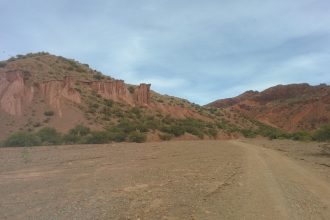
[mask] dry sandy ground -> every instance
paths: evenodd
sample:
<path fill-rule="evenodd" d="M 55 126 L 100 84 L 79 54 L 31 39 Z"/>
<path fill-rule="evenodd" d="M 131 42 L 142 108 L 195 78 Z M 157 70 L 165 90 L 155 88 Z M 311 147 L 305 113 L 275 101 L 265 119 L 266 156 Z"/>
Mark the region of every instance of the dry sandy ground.
<path fill-rule="evenodd" d="M 330 219 L 330 167 L 321 164 L 330 163 L 330 157 L 314 153 L 320 150 L 318 144 L 303 144 L 296 142 L 253 140 L 241 141 L 192 141 L 134 144 L 93 145 L 25 148 L 0 148 L 0 219 L 173 219 Z"/>

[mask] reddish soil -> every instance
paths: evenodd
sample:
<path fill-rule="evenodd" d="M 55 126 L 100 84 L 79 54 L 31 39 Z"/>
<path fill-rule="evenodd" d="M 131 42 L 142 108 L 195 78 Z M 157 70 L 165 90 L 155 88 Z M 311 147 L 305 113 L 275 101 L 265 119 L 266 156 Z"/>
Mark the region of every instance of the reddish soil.
<path fill-rule="evenodd" d="M 281 141 L 277 142 L 262 140 L 246 140 L 242 141 L 185 141 L 138 144 L 124 144 L 14 148 L 0 148 L 0 219 L 291 219 L 327 219 L 330 215 L 330 166 L 324 158 L 328 157 L 317 144 Z"/>
<path fill-rule="evenodd" d="M 209 104 L 209 106 L 218 107 L 216 108 L 232 109 L 241 112 L 250 118 L 258 120 L 269 125 L 281 128 L 287 131 L 308 130 L 314 130 L 322 125 L 330 122 L 330 86 L 322 84 L 317 86 L 311 86 L 307 84 L 293 84 L 289 85 L 281 85 L 270 88 L 262 92 L 258 92 L 250 91 L 234 98 L 219 100 Z"/>

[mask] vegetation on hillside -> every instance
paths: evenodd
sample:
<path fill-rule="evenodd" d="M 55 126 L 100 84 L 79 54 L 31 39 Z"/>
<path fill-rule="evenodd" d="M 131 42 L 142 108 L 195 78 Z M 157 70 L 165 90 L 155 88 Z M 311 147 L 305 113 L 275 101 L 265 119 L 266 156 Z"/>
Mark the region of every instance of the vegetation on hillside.
<path fill-rule="evenodd" d="M 80 93 L 82 100 L 81 104 L 74 104 L 82 113 L 85 120 L 83 125 L 78 125 L 63 135 L 53 128 L 44 126 L 50 126 L 51 118 L 57 116 L 55 112 L 46 107 L 42 113 L 42 119 L 36 117 L 36 109 L 32 109 L 26 124 L 17 126 L 18 132 L 13 134 L 1 143 L 4 146 L 26 146 L 72 144 L 98 144 L 114 142 L 146 142 L 148 134 L 158 135 L 161 140 L 170 140 L 187 134 L 196 136 L 201 139 L 208 138 L 216 138 L 220 135 L 234 136 L 243 136 L 247 138 L 254 138 L 258 136 L 268 137 L 270 139 L 288 139 L 304 141 L 329 141 L 330 126 L 325 126 L 314 132 L 301 131 L 293 133 L 288 133 L 247 117 L 239 112 L 232 109 L 220 109 L 212 107 L 203 107 L 186 100 L 166 95 L 161 95 L 154 92 L 151 93 L 151 102 L 167 108 L 173 106 L 174 111 L 189 110 L 192 118 L 185 118 L 181 114 L 180 119 L 174 117 L 174 112 L 157 109 L 140 107 L 133 107 L 129 105 L 104 98 L 99 94 L 80 83 L 75 82 L 74 89 Z M 59 56 L 54 56 L 44 52 L 16 56 L 0 63 L 0 68 L 9 69 L 21 68 L 24 79 L 27 83 L 35 83 L 46 80 L 63 79 L 67 76 L 77 77 L 81 80 L 108 80 L 112 78 L 92 69 L 86 64 Z M 129 84 L 129 93 L 133 94 L 136 87 Z M 103 127 L 101 131 L 93 131 L 88 127 Z M 9 121 L 8 125 L 15 127 L 14 121 Z M 41 98 L 38 103 L 46 103 Z"/>
<path fill-rule="evenodd" d="M 6 147 L 42 146 L 68 144 L 102 144 L 114 142 L 132 142 L 141 143 L 146 141 L 148 132 L 154 130 L 160 131 L 159 136 L 160 140 L 170 140 L 174 137 L 178 137 L 188 133 L 196 136 L 202 139 L 206 136 L 215 137 L 218 133 L 217 125 L 193 119 L 176 120 L 167 118 L 162 121 L 157 122 L 151 121 L 145 123 L 141 123 L 137 121 L 131 122 L 124 120 L 115 126 L 111 126 L 102 131 L 91 131 L 91 129 L 83 125 L 78 125 L 65 134 L 61 134 L 53 128 L 43 128 L 36 132 L 18 132 L 13 134 L 1 143 L 1 146 Z M 259 135 L 271 139 L 288 139 L 300 141 L 330 141 L 330 125 L 323 127 L 312 133 L 304 132 L 286 133 L 271 127 L 265 126 L 257 130 L 252 130 L 244 129 L 238 130 L 245 138 L 254 138 Z"/>
<path fill-rule="evenodd" d="M 257 131 L 245 129 L 241 130 L 242 135 L 247 138 L 253 138 L 259 135 L 264 137 L 268 137 L 270 139 L 289 139 L 299 141 L 320 141 L 318 142 L 326 141 L 330 141 L 330 125 L 328 125 L 324 126 L 313 132 L 303 131 L 299 131 L 291 133 L 289 133 L 282 131 L 282 130 L 271 127 L 270 126 L 260 125 L 260 127 Z"/>

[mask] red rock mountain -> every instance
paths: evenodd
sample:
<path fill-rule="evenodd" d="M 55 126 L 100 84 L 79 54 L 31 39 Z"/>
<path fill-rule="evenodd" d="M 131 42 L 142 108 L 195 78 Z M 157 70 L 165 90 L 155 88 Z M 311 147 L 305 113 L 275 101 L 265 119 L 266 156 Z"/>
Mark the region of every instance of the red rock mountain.
<path fill-rule="evenodd" d="M 313 130 L 324 124 L 330 123 L 330 86 L 323 84 L 316 86 L 312 86 L 308 84 L 292 84 L 290 85 L 279 85 L 265 90 L 261 92 L 251 91 L 246 92 L 236 97 L 226 99 L 218 100 L 207 105 L 210 106 L 223 109 L 229 109 L 237 111 L 249 117 L 249 118 L 258 120 L 269 125 L 283 129 L 287 131 L 309 130 Z"/>
<path fill-rule="evenodd" d="M 151 85 L 144 83 L 137 85 L 126 84 L 123 80 L 114 79 L 90 68 L 87 64 L 83 64 L 73 60 L 44 53 L 38 53 L 15 57 L 0 63 L 0 140 L 17 131 L 37 131 L 44 127 L 52 127 L 63 133 L 79 124 L 83 124 L 94 130 L 102 130 L 113 127 L 122 123 L 139 123 L 142 127 L 144 123 L 148 123 L 148 135 L 158 136 L 157 134 L 168 131 L 186 119 L 195 127 L 190 127 L 190 134 L 201 137 L 201 129 L 204 134 L 227 138 L 239 135 L 242 130 L 252 130 L 257 131 L 266 127 L 265 124 L 291 131 L 303 129 L 312 130 L 330 121 L 330 90 L 328 85 L 311 86 L 303 84 L 273 87 L 262 92 L 249 91 L 235 98 L 216 101 L 205 107 L 194 104 L 186 100 L 166 95 L 161 95 L 151 90 Z M 259 120 L 259 124 L 255 119 Z"/>
<path fill-rule="evenodd" d="M 238 116 L 233 117 L 231 112 L 211 112 L 206 108 L 193 104 L 186 100 L 165 95 L 161 95 L 151 90 L 151 84 L 130 85 L 121 80 L 114 79 L 90 68 L 87 64 L 82 64 L 77 61 L 44 53 L 38 53 L 16 57 L 0 63 L 0 140 L 17 131 L 36 131 L 43 127 L 53 127 L 64 133 L 78 124 L 83 124 L 94 130 L 102 130 L 108 126 L 115 125 L 124 120 L 132 121 L 144 120 L 139 117 L 147 118 L 155 123 L 160 123 L 169 118 L 177 120 L 191 118 L 212 123 L 225 123 L 228 130 L 238 125 L 242 127 L 247 126 L 254 126 L 252 122 L 247 123 L 242 119 L 240 123 L 234 122 Z"/>

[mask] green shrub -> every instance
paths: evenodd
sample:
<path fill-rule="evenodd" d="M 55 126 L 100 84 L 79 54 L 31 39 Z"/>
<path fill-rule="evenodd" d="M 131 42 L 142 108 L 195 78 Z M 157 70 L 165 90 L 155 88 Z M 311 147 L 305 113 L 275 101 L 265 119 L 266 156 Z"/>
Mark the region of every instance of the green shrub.
<path fill-rule="evenodd" d="M 39 138 L 42 143 L 42 145 L 57 145 L 62 143 L 62 137 L 60 133 L 55 130 L 57 129 L 47 127 L 45 128 L 43 128 L 36 133 L 36 134 Z"/>
<path fill-rule="evenodd" d="M 101 74 L 96 74 L 92 76 L 94 77 L 93 78 L 97 80 L 101 80 L 103 78 Z"/>
<path fill-rule="evenodd" d="M 210 128 L 207 132 L 210 137 L 216 138 L 218 134 L 218 131 L 214 128 Z"/>
<path fill-rule="evenodd" d="M 129 86 L 128 89 L 131 94 L 133 94 L 135 92 L 135 88 L 133 86 Z"/>
<path fill-rule="evenodd" d="M 175 126 L 170 127 L 170 133 L 177 137 L 181 136 L 185 134 L 185 129 L 181 126 L 177 125 L 173 125 Z"/>
<path fill-rule="evenodd" d="M 186 132 L 196 136 L 202 139 L 203 139 L 204 135 L 205 134 L 209 136 L 216 137 L 218 132 L 213 123 L 208 123 L 203 121 L 190 118 L 179 120 L 175 120 L 169 117 L 164 117 L 166 118 L 163 118 L 160 124 L 161 128 L 159 130 L 163 132 L 164 133 L 171 134 L 172 136 L 176 136 L 176 137 L 184 135 Z"/>
<path fill-rule="evenodd" d="M 142 143 L 146 141 L 146 136 L 145 134 L 138 131 L 133 131 L 135 132 L 130 133 L 128 137 L 128 140 L 131 142 Z"/>
<path fill-rule="evenodd" d="M 70 134 L 71 134 L 78 137 L 82 137 L 88 135 L 90 132 L 90 128 L 87 127 L 83 125 L 77 125 L 77 126 L 70 130 L 69 133 Z"/>
<path fill-rule="evenodd" d="M 145 122 L 145 126 L 149 129 L 147 130 L 151 129 L 149 130 L 155 130 L 159 128 L 159 123 L 155 120 L 148 120 Z"/>
<path fill-rule="evenodd" d="M 312 135 L 310 133 L 302 131 L 298 132 L 296 132 L 289 135 L 287 136 L 293 140 L 302 141 L 311 141 L 312 139 Z"/>
<path fill-rule="evenodd" d="M 33 133 L 23 132 L 18 132 L 13 134 L 4 141 L 3 146 L 8 147 L 17 147 L 34 146 L 40 146 L 41 144 L 40 138 L 34 134 Z"/>
<path fill-rule="evenodd" d="M 135 107 L 131 108 L 130 112 L 134 114 L 139 118 L 141 115 L 141 109 L 138 107 Z"/>
<path fill-rule="evenodd" d="M 313 135 L 313 139 L 317 141 L 329 141 L 330 139 L 330 125 L 325 125 L 327 126 L 324 126 L 317 130 Z"/>
<path fill-rule="evenodd" d="M 197 128 L 192 128 L 188 130 L 187 131 L 187 132 L 200 138 L 201 139 L 205 138 L 204 137 L 203 131 Z"/>
<path fill-rule="evenodd" d="M 169 134 L 160 134 L 158 135 L 161 140 L 167 141 L 172 139 L 173 135 Z"/>
<path fill-rule="evenodd" d="M 81 144 L 86 142 L 86 140 L 85 140 L 87 135 L 90 134 L 90 130 L 89 128 L 82 125 L 77 125 L 77 126 L 70 130 L 69 131 L 66 135 L 64 135 L 63 139 L 64 143 L 69 144 Z"/>
<path fill-rule="evenodd" d="M 171 133 L 171 129 L 170 126 L 166 125 L 165 125 L 161 127 L 160 130 L 161 131 L 165 133 Z"/>
<path fill-rule="evenodd" d="M 55 114 L 54 111 L 45 111 L 44 114 L 46 116 L 53 116 Z"/>
<path fill-rule="evenodd" d="M 6 67 L 7 63 L 8 62 L 2 61 L 0 63 L 0 68 L 2 68 Z"/>
<path fill-rule="evenodd" d="M 121 130 L 116 127 L 109 129 L 107 132 L 109 139 L 109 140 L 117 142 L 122 142 L 126 141 L 127 137 L 127 133 L 125 133 L 125 132 Z"/>
<path fill-rule="evenodd" d="M 81 137 L 76 136 L 72 134 L 68 133 L 69 134 L 65 134 L 63 137 L 63 143 L 68 144 L 77 144 L 82 142 Z"/>
<path fill-rule="evenodd" d="M 265 125 L 260 124 L 258 131 L 256 131 L 256 133 L 268 138 L 271 139 L 287 138 L 287 134 L 276 128 L 275 128 Z"/>
<path fill-rule="evenodd" d="M 106 106 L 111 107 L 112 107 L 114 102 L 112 101 L 114 100 L 105 100 L 104 103 Z"/>
<path fill-rule="evenodd" d="M 103 131 L 96 131 L 98 132 L 93 132 L 89 134 L 86 138 L 86 139 L 85 143 L 88 144 L 104 144 L 109 142 L 109 137 L 107 133 Z"/>
<path fill-rule="evenodd" d="M 242 135 L 246 138 L 255 138 L 257 136 L 256 132 L 250 129 L 242 129 L 241 131 Z"/>
<path fill-rule="evenodd" d="M 33 123 L 33 127 L 40 127 L 41 125 L 41 123 L 39 122 L 35 122 L 37 123 Z"/>
<path fill-rule="evenodd" d="M 135 126 L 136 130 L 140 131 L 141 132 L 148 132 L 149 130 L 148 126 L 146 124 L 142 123 L 137 123 Z"/>
<path fill-rule="evenodd" d="M 127 120 L 124 120 L 120 122 L 116 127 L 116 129 L 121 131 L 127 134 L 135 130 L 136 130 L 136 126 L 133 126 L 135 125 L 131 122 Z"/>

